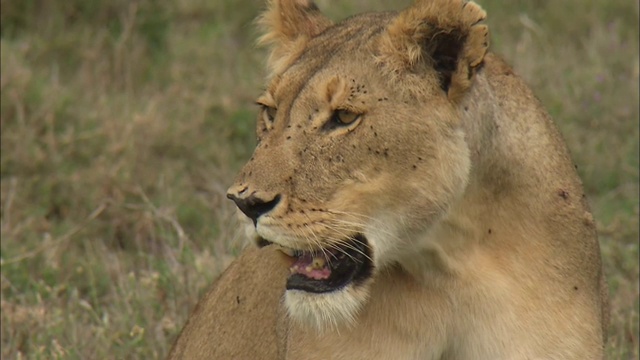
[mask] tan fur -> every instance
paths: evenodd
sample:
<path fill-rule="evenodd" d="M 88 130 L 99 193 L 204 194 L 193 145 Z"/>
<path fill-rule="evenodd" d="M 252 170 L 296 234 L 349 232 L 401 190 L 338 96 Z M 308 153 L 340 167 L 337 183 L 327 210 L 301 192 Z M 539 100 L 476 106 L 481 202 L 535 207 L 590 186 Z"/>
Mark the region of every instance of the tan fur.
<path fill-rule="evenodd" d="M 261 114 L 257 126 L 259 145 L 229 191 L 233 195 L 250 194 L 267 202 L 279 195 L 277 206 L 257 219 L 256 233 L 275 244 L 261 250 L 250 249 L 233 264 L 200 303 L 175 345 L 169 359 L 602 359 L 608 321 L 607 296 L 595 227 L 581 184 L 565 146 L 550 117 L 520 78 L 501 60 L 488 52 L 487 27 L 480 23 L 486 13 L 474 3 L 457 0 L 420 0 L 404 12 L 360 15 L 332 26 L 309 2 L 274 0 L 262 19 L 272 48 L 270 83 L 259 102 L 278 111 L 272 123 Z M 374 271 L 371 279 L 324 295 L 284 289 L 287 266 L 285 259 L 275 260 L 275 248 L 328 249 L 356 234 L 364 234 L 371 248 Z M 344 109 L 361 115 L 347 125 L 330 122 L 333 112 Z M 254 309 L 237 309 L 231 300 L 241 292 Z"/>
<path fill-rule="evenodd" d="M 291 60 L 303 49 L 305 44 L 308 39 L 320 33 L 331 25 L 330 21 L 320 13 L 315 4 L 309 0 L 296 0 L 284 1 L 270 0 L 268 8 L 257 21 L 260 26 L 268 30 L 257 42 L 263 45 L 273 45 L 272 52 L 268 61 L 268 65 L 274 73 L 280 72 L 289 65 Z"/>
<path fill-rule="evenodd" d="M 251 246 L 245 250 L 226 270 L 209 290 L 198 304 L 172 348 L 169 359 L 276 359 L 283 346 L 278 339 L 286 330 L 286 322 L 279 330 L 276 325 L 283 314 L 278 305 L 283 292 L 289 262 L 283 254 L 272 247 L 260 249 Z M 260 264 L 260 270 L 255 269 L 256 264 Z"/>

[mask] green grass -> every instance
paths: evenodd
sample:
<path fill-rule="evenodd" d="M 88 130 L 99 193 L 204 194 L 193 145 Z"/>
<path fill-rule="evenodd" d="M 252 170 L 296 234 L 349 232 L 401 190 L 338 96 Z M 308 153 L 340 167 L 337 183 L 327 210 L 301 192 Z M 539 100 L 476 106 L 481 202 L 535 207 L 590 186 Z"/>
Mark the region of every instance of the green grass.
<path fill-rule="evenodd" d="M 1 183 L 1 355 L 10 359 L 146 359 L 163 357 L 202 292 L 235 256 L 242 242 L 232 204 L 223 196 L 235 173 L 252 152 L 256 109 L 252 103 L 263 85 L 265 51 L 254 49 L 255 31 L 251 22 L 263 5 L 259 0 L 223 1 L 185 0 L 181 2 L 106 0 L 1 0 L 0 79 Z M 596 217 L 611 294 L 612 318 L 608 359 L 638 359 L 639 331 L 638 199 L 639 195 L 638 3 L 625 0 L 505 1 L 480 1 L 489 14 L 493 50 L 503 55 L 534 89 L 558 123 L 577 163 Z M 335 19 L 365 10 L 389 9 L 381 0 L 321 1 L 318 5 Z"/>

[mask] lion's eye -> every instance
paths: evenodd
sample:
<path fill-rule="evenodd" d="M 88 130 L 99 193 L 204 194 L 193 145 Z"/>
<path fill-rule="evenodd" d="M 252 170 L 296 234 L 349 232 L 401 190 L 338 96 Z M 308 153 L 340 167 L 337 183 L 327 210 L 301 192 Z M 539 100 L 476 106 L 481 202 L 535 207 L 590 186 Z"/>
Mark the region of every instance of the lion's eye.
<path fill-rule="evenodd" d="M 347 110 L 341 109 L 335 111 L 332 117 L 332 121 L 335 123 L 343 125 L 348 125 L 352 123 L 361 115 Z"/>
<path fill-rule="evenodd" d="M 262 105 L 263 107 L 263 119 L 268 122 L 271 123 L 274 121 L 277 113 L 277 109 L 266 105 Z"/>

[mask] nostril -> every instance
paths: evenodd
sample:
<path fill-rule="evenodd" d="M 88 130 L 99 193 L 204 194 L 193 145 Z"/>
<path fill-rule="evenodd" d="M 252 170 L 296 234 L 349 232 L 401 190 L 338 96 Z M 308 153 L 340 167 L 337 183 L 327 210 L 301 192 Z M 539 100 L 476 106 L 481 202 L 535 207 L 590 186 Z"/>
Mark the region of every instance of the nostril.
<path fill-rule="evenodd" d="M 269 200 L 265 200 L 253 195 L 243 198 L 236 196 L 232 194 L 228 194 L 228 198 L 232 199 L 243 213 L 250 218 L 251 218 L 255 225 L 257 222 L 258 217 L 270 211 L 279 203 L 280 199 L 280 195 L 276 195 L 273 199 Z"/>

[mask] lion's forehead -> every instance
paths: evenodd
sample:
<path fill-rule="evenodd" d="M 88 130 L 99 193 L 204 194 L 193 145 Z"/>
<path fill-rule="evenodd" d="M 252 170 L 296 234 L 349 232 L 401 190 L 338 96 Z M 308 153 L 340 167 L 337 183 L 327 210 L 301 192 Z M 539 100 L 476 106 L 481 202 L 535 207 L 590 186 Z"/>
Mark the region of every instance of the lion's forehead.
<path fill-rule="evenodd" d="M 333 26 L 317 36 L 308 40 L 300 51 L 292 51 L 292 59 L 288 62 L 289 66 L 277 73 L 270 75 L 271 81 L 268 89 L 274 94 L 274 98 L 283 106 L 291 105 L 307 86 L 318 86 L 313 80 L 327 74 L 327 68 L 338 74 L 352 73 L 356 70 L 365 70 L 363 60 L 368 59 L 373 63 L 373 51 L 376 35 L 380 34 L 389 19 L 388 14 L 366 14 L 350 18 Z"/>

